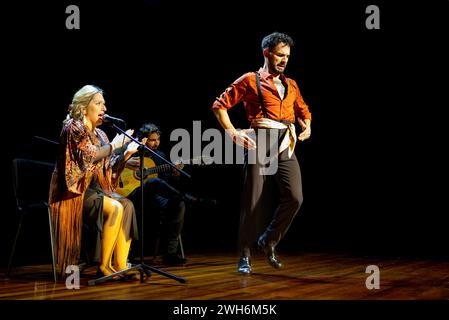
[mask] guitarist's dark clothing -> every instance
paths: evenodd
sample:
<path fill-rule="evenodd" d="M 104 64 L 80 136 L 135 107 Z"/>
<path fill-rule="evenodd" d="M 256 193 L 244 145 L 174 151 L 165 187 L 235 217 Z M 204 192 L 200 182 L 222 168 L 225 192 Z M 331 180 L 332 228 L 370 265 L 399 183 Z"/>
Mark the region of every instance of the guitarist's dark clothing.
<path fill-rule="evenodd" d="M 157 178 L 153 178 L 146 181 L 144 185 L 144 207 L 146 224 L 145 229 L 149 229 L 150 224 L 152 228 L 150 229 L 160 233 L 161 246 L 164 256 L 164 263 L 169 264 L 184 264 L 186 259 L 178 258 L 177 253 L 179 242 L 179 236 L 182 230 L 184 220 L 185 204 L 179 191 L 168 183 L 172 175 L 171 169 L 169 172 L 163 172 L 159 173 Z M 141 192 L 141 188 L 137 187 L 128 197 L 135 205 L 136 209 L 140 215 Z M 156 166 L 164 164 L 158 157 L 147 154 L 155 163 Z M 158 150 L 154 150 L 159 154 L 165 158 L 164 153 Z"/>

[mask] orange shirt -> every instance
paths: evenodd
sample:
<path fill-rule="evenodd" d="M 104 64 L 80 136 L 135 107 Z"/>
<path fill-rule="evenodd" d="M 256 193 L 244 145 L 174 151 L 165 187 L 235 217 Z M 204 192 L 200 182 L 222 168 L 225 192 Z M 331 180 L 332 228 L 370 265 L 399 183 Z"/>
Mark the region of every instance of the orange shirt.
<path fill-rule="evenodd" d="M 294 123 L 296 118 L 307 119 L 311 119 L 311 114 L 308 107 L 302 97 L 297 84 L 294 80 L 287 78 L 281 73 L 280 78 L 286 89 L 284 96 L 282 100 L 274 83 L 272 74 L 259 69 L 261 89 L 262 95 L 268 118 L 275 120 L 286 120 Z M 263 117 L 262 109 L 260 105 L 257 88 L 256 76 L 254 72 L 250 72 L 243 75 L 232 84 L 217 98 L 211 109 L 222 109 L 227 110 L 242 101 L 246 110 L 249 122 L 254 119 Z"/>

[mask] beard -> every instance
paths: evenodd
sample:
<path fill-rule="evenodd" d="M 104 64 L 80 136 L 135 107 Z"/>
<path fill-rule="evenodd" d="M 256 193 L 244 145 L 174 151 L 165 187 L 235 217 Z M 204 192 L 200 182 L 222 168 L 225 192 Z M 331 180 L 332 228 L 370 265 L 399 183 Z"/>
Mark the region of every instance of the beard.
<path fill-rule="evenodd" d="M 286 63 L 285 65 L 275 64 L 271 64 L 270 69 L 272 73 L 276 74 L 280 75 L 278 74 L 283 74 L 285 70 L 286 66 Z"/>
<path fill-rule="evenodd" d="M 277 73 L 279 74 L 283 74 L 284 70 L 285 72 L 286 65 L 276 65 L 274 68 Z"/>

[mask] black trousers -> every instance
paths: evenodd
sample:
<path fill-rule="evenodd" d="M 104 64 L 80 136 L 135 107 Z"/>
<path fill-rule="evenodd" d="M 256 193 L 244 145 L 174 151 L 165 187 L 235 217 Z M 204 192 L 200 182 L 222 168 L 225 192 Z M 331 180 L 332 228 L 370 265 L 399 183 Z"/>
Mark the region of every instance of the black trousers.
<path fill-rule="evenodd" d="M 272 175 L 265 175 L 261 174 L 261 168 L 262 164 L 245 164 L 244 182 L 242 198 L 239 233 L 239 247 L 243 254 L 248 255 L 250 248 L 259 240 L 261 244 L 275 246 L 284 236 L 301 206 L 303 199 L 300 166 L 294 153 L 289 159 L 286 149 L 278 157 L 278 165 L 276 173 Z"/>
<path fill-rule="evenodd" d="M 144 188 L 144 202 L 145 217 L 150 219 L 149 223 L 153 223 L 153 227 L 160 225 L 161 242 L 164 246 L 162 251 L 165 254 L 173 255 L 177 253 L 179 241 L 179 236 L 183 228 L 185 211 L 185 204 L 179 191 L 174 188 L 162 179 L 156 178 L 146 180 Z M 138 212 L 140 213 L 141 189 L 140 186 L 127 197 L 133 201 Z M 150 228 L 154 230 L 158 228 Z"/>

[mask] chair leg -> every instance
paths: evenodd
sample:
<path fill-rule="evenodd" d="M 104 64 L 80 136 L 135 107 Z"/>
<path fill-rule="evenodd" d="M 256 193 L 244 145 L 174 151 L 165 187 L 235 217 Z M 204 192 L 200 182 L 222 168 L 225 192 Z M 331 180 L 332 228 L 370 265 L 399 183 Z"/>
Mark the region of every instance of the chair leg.
<path fill-rule="evenodd" d="M 57 278 L 55 253 L 54 238 L 54 234 L 52 224 L 51 210 L 49 205 L 47 204 L 46 204 L 48 211 L 49 224 L 50 236 L 51 247 L 52 261 L 52 266 L 54 282 L 57 282 Z"/>
<path fill-rule="evenodd" d="M 183 246 L 181 235 L 178 236 L 179 244 L 179 248 L 181 253 L 181 257 L 184 258 L 185 258 Z"/>
<path fill-rule="evenodd" d="M 156 239 L 155 247 L 154 248 L 153 257 L 156 258 L 159 252 L 160 238 L 160 237 L 159 235 Z"/>
<path fill-rule="evenodd" d="M 16 248 L 16 246 L 19 234 L 21 229 L 23 218 L 23 214 L 20 214 L 19 222 L 18 227 L 13 244 L 8 264 L 6 276 L 7 278 L 9 277 L 12 266 L 12 263 Z"/>

